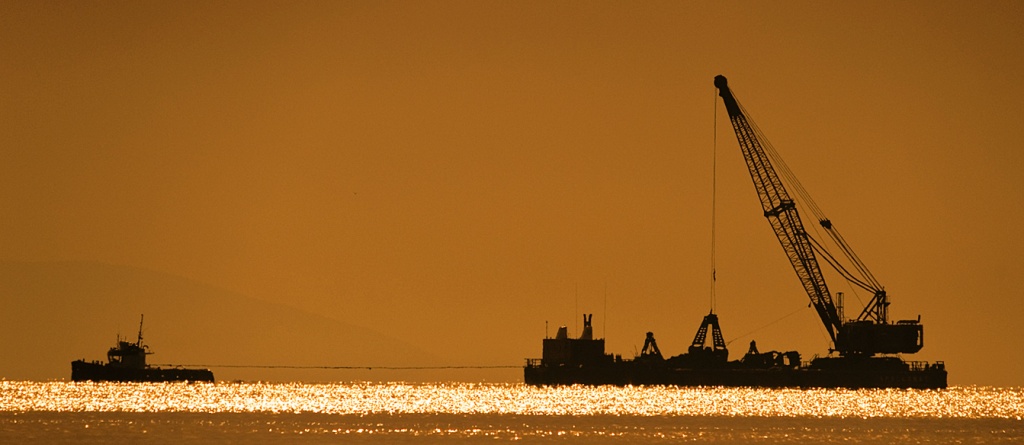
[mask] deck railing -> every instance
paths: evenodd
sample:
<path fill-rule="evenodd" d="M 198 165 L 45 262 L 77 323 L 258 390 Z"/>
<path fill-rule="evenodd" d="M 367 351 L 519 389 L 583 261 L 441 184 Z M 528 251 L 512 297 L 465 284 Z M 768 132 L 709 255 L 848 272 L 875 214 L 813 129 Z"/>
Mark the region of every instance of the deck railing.
<path fill-rule="evenodd" d="M 924 371 L 933 369 L 940 370 L 944 369 L 944 362 L 942 361 L 931 362 L 923 361 L 909 361 L 906 362 L 908 366 L 911 371 Z"/>

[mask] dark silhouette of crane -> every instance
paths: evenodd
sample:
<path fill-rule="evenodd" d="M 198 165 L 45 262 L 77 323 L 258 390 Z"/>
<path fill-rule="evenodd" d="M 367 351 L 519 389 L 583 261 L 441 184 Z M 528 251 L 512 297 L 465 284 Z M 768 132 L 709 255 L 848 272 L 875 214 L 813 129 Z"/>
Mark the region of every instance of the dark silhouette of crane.
<path fill-rule="evenodd" d="M 764 213 L 811 302 L 831 338 L 833 350 L 844 356 L 871 356 L 877 354 L 912 353 L 919 351 L 923 345 L 923 327 L 918 320 L 902 320 L 892 324 L 888 319 L 888 297 L 885 290 L 856 255 L 828 218 L 827 219 L 782 161 L 771 145 L 749 118 L 732 93 L 724 76 L 715 76 L 714 82 L 724 103 Z M 872 293 L 873 297 L 856 319 L 845 320 L 841 303 L 838 308 L 828 288 L 816 254 L 821 254 L 822 258 L 842 276 L 853 284 Z M 846 266 L 806 232 L 795 202 L 784 185 L 784 178 L 803 199 L 801 203 L 809 207 L 821 226 L 839 249 L 850 265 Z M 772 165 L 772 158 L 780 164 L 781 176 Z"/>

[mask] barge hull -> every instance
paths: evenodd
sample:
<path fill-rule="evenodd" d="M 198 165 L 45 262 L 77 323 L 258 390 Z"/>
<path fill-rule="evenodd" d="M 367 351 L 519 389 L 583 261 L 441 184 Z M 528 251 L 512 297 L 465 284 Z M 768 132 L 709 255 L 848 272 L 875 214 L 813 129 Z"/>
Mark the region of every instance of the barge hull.
<path fill-rule="evenodd" d="M 72 361 L 72 381 L 88 381 L 101 382 L 105 381 L 128 382 L 214 382 L 213 372 L 207 369 L 193 369 L 146 367 L 141 369 L 106 365 L 99 362 L 87 362 L 83 360 Z"/>
<path fill-rule="evenodd" d="M 635 363 L 623 362 L 596 367 L 587 367 L 527 365 L 524 369 L 525 383 L 533 385 L 654 385 L 786 388 L 846 388 L 850 389 L 871 388 L 940 389 L 947 387 L 947 374 L 944 367 L 933 365 L 917 370 L 879 370 L 875 371 L 857 370 L 799 368 L 795 369 L 677 369 L 639 366 Z"/>

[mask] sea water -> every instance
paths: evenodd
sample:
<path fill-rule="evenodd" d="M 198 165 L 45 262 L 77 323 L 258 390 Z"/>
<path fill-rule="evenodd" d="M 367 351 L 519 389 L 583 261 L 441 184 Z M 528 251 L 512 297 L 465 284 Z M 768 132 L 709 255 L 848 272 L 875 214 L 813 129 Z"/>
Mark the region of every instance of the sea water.
<path fill-rule="evenodd" d="M 590 444 L 595 443 L 904 443 L 915 444 L 960 443 L 1024 443 L 1024 388 L 956 387 L 943 390 L 868 390 L 642 387 L 587 386 L 535 387 L 521 384 L 291 383 L 87 383 L 0 381 L 0 444 L 43 443 L 275 443 L 484 443 L 509 442 Z"/>

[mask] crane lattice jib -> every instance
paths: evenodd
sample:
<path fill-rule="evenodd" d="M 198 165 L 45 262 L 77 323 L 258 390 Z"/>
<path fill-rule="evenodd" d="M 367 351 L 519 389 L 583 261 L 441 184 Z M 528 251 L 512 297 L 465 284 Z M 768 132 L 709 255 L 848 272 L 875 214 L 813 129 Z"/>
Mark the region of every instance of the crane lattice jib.
<path fill-rule="evenodd" d="M 757 134 L 729 89 L 725 77 L 717 76 L 714 81 L 724 102 L 740 147 L 762 206 L 765 216 L 768 220 L 809 298 L 835 345 L 837 332 L 843 323 L 832 300 L 820 267 L 814 253 L 812 244 L 805 230 L 794 202 L 790 197 L 769 159 Z"/>

